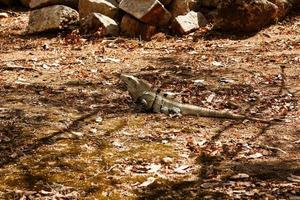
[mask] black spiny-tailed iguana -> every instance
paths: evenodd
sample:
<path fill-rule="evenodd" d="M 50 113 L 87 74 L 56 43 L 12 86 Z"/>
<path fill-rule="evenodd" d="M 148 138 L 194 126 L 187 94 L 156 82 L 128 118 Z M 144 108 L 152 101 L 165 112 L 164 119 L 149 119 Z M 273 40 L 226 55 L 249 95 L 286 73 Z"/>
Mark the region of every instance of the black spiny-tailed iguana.
<path fill-rule="evenodd" d="M 173 100 L 169 98 L 163 93 L 158 90 L 154 90 L 151 85 L 151 84 L 145 81 L 130 75 L 126 75 L 122 74 L 120 77 L 121 79 L 127 86 L 128 91 L 133 100 L 138 103 L 142 103 L 143 107 L 148 111 L 152 111 L 156 113 L 161 113 L 168 114 L 172 113 L 186 115 L 192 115 L 206 117 L 221 118 L 241 120 L 247 119 L 249 120 L 263 122 L 267 123 L 271 121 L 256 118 L 248 117 L 244 115 L 234 114 L 227 111 L 221 111 L 204 108 L 198 106 L 187 104 L 180 103 Z"/>

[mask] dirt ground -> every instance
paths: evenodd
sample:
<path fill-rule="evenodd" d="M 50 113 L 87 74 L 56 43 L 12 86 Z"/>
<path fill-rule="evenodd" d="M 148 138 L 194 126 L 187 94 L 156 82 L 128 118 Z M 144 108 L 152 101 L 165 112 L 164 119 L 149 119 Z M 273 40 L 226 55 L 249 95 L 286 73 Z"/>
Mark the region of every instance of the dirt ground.
<path fill-rule="evenodd" d="M 181 38 L 159 35 L 149 42 L 123 38 L 102 38 L 81 36 L 76 33 L 58 33 L 30 36 L 25 35 L 29 12 L 16 9 L 0 9 L 9 14 L 9 18 L 0 19 L 0 199 L 205 199 L 300 199 L 300 112 L 299 108 L 300 86 L 300 14 L 295 11 L 283 21 L 252 35 L 234 35 L 200 30 L 193 34 Z M 221 110 L 227 109 L 233 112 L 271 120 L 265 123 L 185 116 L 177 117 L 141 112 L 130 98 L 123 83 L 118 78 L 120 73 L 132 74 L 144 79 L 166 91 L 179 93 L 177 99 L 183 102 Z"/>

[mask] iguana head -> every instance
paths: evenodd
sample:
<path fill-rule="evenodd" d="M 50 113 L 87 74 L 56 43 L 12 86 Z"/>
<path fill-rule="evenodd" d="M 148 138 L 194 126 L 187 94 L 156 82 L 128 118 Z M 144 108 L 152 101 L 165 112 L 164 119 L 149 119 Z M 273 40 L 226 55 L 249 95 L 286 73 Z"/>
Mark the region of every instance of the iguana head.
<path fill-rule="evenodd" d="M 146 92 L 150 91 L 151 89 L 151 84 L 143 80 L 137 78 L 131 75 L 120 74 L 120 79 L 126 84 L 128 91 L 130 95 L 133 99 L 135 102 L 140 97 Z"/>

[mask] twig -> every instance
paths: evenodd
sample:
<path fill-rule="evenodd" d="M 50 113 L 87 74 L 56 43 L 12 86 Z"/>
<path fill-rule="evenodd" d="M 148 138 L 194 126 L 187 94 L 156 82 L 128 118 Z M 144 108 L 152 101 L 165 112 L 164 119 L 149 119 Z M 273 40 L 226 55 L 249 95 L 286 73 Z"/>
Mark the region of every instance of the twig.
<path fill-rule="evenodd" d="M 261 145 L 262 147 L 268 149 L 272 151 L 279 151 L 285 154 L 287 154 L 287 152 L 277 147 L 274 147 L 266 145 Z"/>

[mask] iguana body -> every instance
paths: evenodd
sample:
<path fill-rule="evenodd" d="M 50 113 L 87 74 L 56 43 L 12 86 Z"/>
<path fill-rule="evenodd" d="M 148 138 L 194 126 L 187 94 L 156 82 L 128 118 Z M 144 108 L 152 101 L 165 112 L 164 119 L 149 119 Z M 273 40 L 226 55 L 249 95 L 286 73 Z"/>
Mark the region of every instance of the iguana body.
<path fill-rule="evenodd" d="M 151 111 L 157 113 L 163 113 L 168 114 L 172 113 L 186 115 L 190 115 L 206 117 L 222 118 L 231 119 L 235 119 L 240 120 L 247 119 L 255 121 L 268 122 L 262 119 L 253 118 L 242 115 L 236 114 L 231 113 L 227 111 L 220 111 L 204 108 L 198 106 L 187 104 L 183 104 L 175 101 L 169 98 L 165 95 L 161 93 L 157 90 L 153 90 L 150 84 L 145 81 L 129 75 L 121 75 L 121 79 L 126 83 L 129 93 L 135 102 L 141 103 L 147 111 Z"/>

